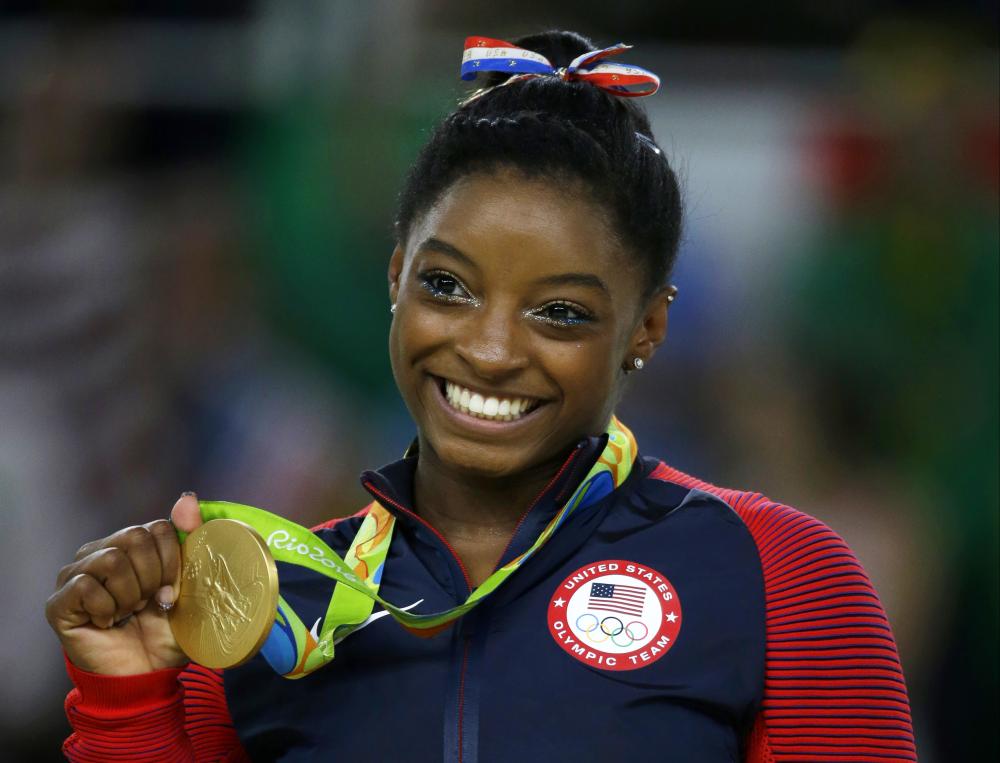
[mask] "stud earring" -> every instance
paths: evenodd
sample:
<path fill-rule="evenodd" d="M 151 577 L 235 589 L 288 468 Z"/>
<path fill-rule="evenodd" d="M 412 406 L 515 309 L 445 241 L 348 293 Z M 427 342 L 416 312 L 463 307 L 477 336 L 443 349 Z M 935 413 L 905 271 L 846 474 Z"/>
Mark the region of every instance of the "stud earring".
<path fill-rule="evenodd" d="M 397 313 L 396 312 L 396 307 L 397 309 L 396 303 L 392 303 L 390 307 L 390 312 L 393 314 Z"/>
<path fill-rule="evenodd" d="M 635 357 L 633 360 L 633 366 L 635 370 L 642 370 L 644 366 L 644 361 L 639 357 Z"/>
<path fill-rule="evenodd" d="M 667 301 L 668 303 L 672 303 L 675 299 L 675 295 L 671 295 L 673 294 L 667 296 Z"/>

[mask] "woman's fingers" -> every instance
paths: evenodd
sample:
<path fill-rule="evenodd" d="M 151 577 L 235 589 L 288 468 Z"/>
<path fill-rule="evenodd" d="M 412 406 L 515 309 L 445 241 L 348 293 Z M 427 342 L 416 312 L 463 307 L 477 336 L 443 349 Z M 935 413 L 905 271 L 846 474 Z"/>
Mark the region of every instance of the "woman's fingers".
<path fill-rule="evenodd" d="M 118 532 L 112 538 L 120 538 L 114 545 L 122 550 L 127 556 L 133 570 L 140 593 L 140 599 L 146 601 L 153 596 L 162 584 L 163 575 L 162 564 L 156 541 L 146 526 L 134 526 Z"/>
<path fill-rule="evenodd" d="M 122 529 L 110 536 L 85 544 L 79 549 L 73 562 L 62 568 L 57 576 L 56 591 L 46 603 L 46 615 L 59 632 L 93 622 L 96 627 L 108 628 L 145 608 L 154 597 L 162 605 L 171 606 L 175 601 L 179 584 L 181 558 L 177 530 L 191 532 L 202 524 L 197 498 L 192 492 L 181 496 L 171 511 L 171 521 L 161 520 Z"/>
<path fill-rule="evenodd" d="M 115 601 L 115 619 L 119 620 L 125 618 L 138 608 L 140 603 L 144 599 L 138 576 L 128 552 L 116 546 L 110 546 L 95 552 L 71 566 L 69 579 L 74 580 L 81 575 L 95 579 Z"/>
<path fill-rule="evenodd" d="M 99 600 L 98 610 L 103 618 L 106 613 L 101 607 L 107 604 L 106 598 L 92 591 L 93 584 L 88 580 L 81 582 L 80 577 L 92 579 L 113 602 L 112 618 L 119 621 L 144 608 L 153 597 L 165 605 L 171 605 L 175 601 L 180 564 L 180 547 L 174 526 L 166 520 L 158 520 L 144 525 L 125 528 L 106 538 L 86 544 L 79 550 L 76 560 L 63 568 L 57 577 L 57 589 L 67 588 L 66 598 L 62 599 L 63 604 L 75 606 L 74 617 L 78 617 L 91 609 L 81 605 L 79 597 L 83 595 L 76 588 L 83 586 L 83 592 L 89 595 L 88 603 L 97 595 Z M 95 621 L 95 625 L 106 627 L 104 623 Z"/>
<path fill-rule="evenodd" d="M 46 604 L 46 616 L 51 626 L 59 633 L 77 627 L 90 624 L 106 629 L 113 626 L 118 606 L 116 600 L 103 584 L 91 575 L 81 573 L 72 577 L 49 598 Z"/>
<path fill-rule="evenodd" d="M 181 562 L 180 547 L 174 525 L 166 520 L 157 520 L 144 526 L 149 532 L 155 544 L 161 565 L 160 586 L 155 593 L 158 603 L 167 607 L 172 606 L 177 596 Z"/>

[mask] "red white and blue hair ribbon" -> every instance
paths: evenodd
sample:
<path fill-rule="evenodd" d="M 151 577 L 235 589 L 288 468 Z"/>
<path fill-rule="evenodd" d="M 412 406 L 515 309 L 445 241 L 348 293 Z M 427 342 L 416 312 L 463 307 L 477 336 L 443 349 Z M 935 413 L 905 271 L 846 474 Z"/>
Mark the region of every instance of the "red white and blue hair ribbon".
<path fill-rule="evenodd" d="M 606 58 L 631 49 L 631 46 L 621 43 L 604 49 L 583 54 L 574 59 L 565 69 L 556 69 L 546 57 L 504 41 L 483 37 L 468 37 L 466 40 L 461 69 L 462 80 L 473 80 L 479 72 L 494 71 L 512 73 L 519 79 L 523 78 L 548 75 L 557 76 L 565 80 L 587 82 L 616 96 L 633 97 L 652 95 L 659 87 L 660 81 L 656 74 L 636 66 L 604 62 Z"/>

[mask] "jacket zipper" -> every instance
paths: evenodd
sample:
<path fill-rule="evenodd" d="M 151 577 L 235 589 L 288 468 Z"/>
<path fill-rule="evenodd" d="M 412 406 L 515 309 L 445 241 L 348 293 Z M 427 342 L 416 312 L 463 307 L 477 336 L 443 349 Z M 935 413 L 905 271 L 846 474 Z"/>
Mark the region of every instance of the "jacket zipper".
<path fill-rule="evenodd" d="M 538 494 L 533 500 L 526 511 L 520 517 L 508 542 L 500 556 L 495 566 L 494 571 L 498 568 L 509 551 L 521 527 L 531 512 L 535 507 L 539 501 L 558 481 L 580 452 L 580 448 L 576 448 L 569 456 L 554 476 Z"/>
<path fill-rule="evenodd" d="M 462 659 L 459 679 L 457 705 L 457 757 L 458 763 L 463 763 L 464 755 L 464 710 L 465 684 L 472 636 L 464 636 L 464 642 L 462 652 Z"/>
<path fill-rule="evenodd" d="M 464 749 L 465 739 L 465 701 L 469 656 L 473 638 L 485 639 L 485 633 L 459 634 L 463 641 L 457 688 L 456 717 L 457 734 L 456 741 L 458 763 L 465 763 Z M 429 530 L 451 554 L 462 573 L 469 593 L 473 590 L 471 579 L 465 566 L 457 552 L 438 530 L 417 514 L 377 489 L 372 482 L 367 481 L 363 484 L 371 493 Z M 557 472 L 537 495 L 519 519 L 505 548 L 498 559 L 494 569 L 498 568 L 508 552 L 524 522 L 541 499 L 559 480 L 581 452 L 581 448 L 576 448 L 567 458 Z"/>

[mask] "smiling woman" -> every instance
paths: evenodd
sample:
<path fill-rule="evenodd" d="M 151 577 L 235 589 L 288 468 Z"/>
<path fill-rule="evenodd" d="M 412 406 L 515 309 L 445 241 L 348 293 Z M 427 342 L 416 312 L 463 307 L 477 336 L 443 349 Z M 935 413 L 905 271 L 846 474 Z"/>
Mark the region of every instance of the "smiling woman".
<path fill-rule="evenodd" d="M 716 488 L 639 453 L 633 436 L 613 415 L 629 374 L 647 365 L 666 336 L 682 210 L 676 178 L 632 96 L 652 94 L 659 80 L 646 70 L 607 61 L 625 46 L 599 50 L 578 34 L 554 32 L 510 42 L 469 37 L 463 62 L 464 77 L 489 72 L 486 83 L 438 127 L 416 161 L 403 191 L 387 282 L 393 315 L 389 349 L 395 379 L 416 427 L 416 442 L 403 459 L 362 477 L 374 501 L 356 516 L 322 525 L 302 548 L 344 555 L 348 571 L 331 590 L 329 576 L 278 554 L 281 600 L 274 628 L 259 657 L 225 672 L 187 664 L 161 614 L 178 596 L 177 537 L 165 521 L 128 529 L 86 545 L 60 575 L 47 614 L 65 647 L 75 688 L 66 705 L 74 730 L 64 749 L 72 760 L 312 760 L 333 757 L 415 761 L 648 759 L 655 754 L 683 761 L 915 760 L 908 701 L 891 631 L 867 576 L 844 543 L 818 520 L 756 494 Z M 188 494 L 175 503 L 171 520 L 183 532 L 197 529 L 207 508 Z M 367 628 L 388 613 L 404 627 L 388 622 Z M 376 592 L 385 611 L 371 614 Z"/>

